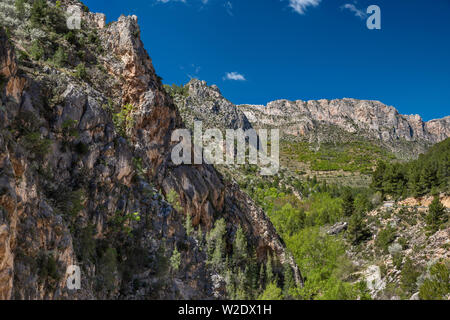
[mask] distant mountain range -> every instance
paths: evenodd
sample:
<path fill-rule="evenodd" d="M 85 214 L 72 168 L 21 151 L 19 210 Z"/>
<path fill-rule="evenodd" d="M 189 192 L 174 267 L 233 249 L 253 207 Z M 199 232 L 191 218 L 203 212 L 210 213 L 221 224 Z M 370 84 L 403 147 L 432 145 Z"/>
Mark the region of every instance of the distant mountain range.
<path fill-rule="evenodd" d="M 419 115 L 401 115 L 394 107 L 388 106 L 380 102 L 345 98 L 332 100 L 302 101 L 277 100 L 264 105 L 235 105 L 223 97 L 218 87 L 214 85 L 210 86 L 204 81 L 193 79 L 185 87 L 184 96 L 175 94 L 175 100 L 187 124 L 193 120 L 202 120 L 206 125 L 227 128 L 278 128 L 282 130 L 284 139 L 304 141 L 316 144 L 368 140 L 386 148 L 401 158 L 413 158 L 434 144 L 444 140 L 450 136 L 450 116 L 440 119 L 424 122 Z"/>

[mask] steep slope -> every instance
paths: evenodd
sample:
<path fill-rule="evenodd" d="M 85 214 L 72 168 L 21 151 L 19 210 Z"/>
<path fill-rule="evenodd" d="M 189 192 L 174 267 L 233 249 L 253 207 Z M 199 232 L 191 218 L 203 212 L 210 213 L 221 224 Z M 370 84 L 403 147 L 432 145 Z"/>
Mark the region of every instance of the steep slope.
<path fill-rule="evenodd" d="M 270 255 L 279 262 L 274 271 L 279 273 L 283 265 L 290 265 L 298 285 L 302 283 L 300 272 L 266 215 L 235 184 L 225 181 L 211 165 L 177 166 L 170 161 L 172 130 L 184 126 L 177 109 L 163 87 L 139 36 L 137 17 L 121 17 L 106 27 L 104 15 L 83 11 L 83 29 L 76 31 L 65 30 L 63 11 L 69 3 L 84 8 L 78 1 L 40 2 L 44 9 L 36 12 L 27 5 L 20 25 L 9 25 L 10 37 L 0 30 L 0 67 L 2 78 L 0 120 L 0 298 L 33 299 L 74 299 L 87 298 L 154 299 L 181 298 L 188 299 L 225 298 L 230 296 L 224 288 L 227 284 L 220 268 L 211 268 L 207 247 L 213 245 L 206 234 L 222 217 L 225 222 L 223 260 L 232 255 L 233 242 L 239 226 L 245 231 L 249 254 L 256 252 L 255 263 L 262 266 Z M 69 291 L 66 287 L 68 265 L 82 265 L 82 290 Z M 41 32 L 38 39 L 24 38 L 20 30 L 26 25 Z M 192 226 L 200 230 L 196 238 L 187 232 L 186 215 L 192 216 Z M 40 18 L 51 23 L 35 24 Z"/>
<path fill-rule="evenodd" d="M 177 106 L 184 121 L 189 127 L 193 127 L 194 121 L 202 121 L 204 128 L 233 129 L 237 129 L 241 128 L 245 130 L 253 128 L 244 113 L 222 95 L 218 87 L 214 85 L 208 86 L 206 82 L 196 79 L 192 79 L 183 87 L 177 91 L 178 87 L 165 86 L 166 90 L 171 94 Z"/>

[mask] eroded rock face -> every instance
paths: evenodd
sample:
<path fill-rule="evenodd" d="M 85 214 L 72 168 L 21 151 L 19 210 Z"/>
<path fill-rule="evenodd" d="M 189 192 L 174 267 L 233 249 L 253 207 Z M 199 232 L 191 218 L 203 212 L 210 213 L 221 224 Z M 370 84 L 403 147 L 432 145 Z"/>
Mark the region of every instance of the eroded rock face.
<path fill-rule="evenodd" d="M 98 58 L 113 80 L 98 86 L 75 78 L 65 72 L 30 61 L 18 78 L 13 49 L 8 46 L 6 36 L 0 31 L 0 67 L 8 83 L 14 80 L 24 85 L 1 91 L 0 133 L 0 298 L 33 299 L 203 299 L 212 297 L 213 286 L 206 265 L 206 255 L 194 238 L 185 236 L 185 214 L 192 214 L 194 225 L 207 232 L 218 218 L 225 217 L 227 226 L 227 241 L 230 245 L 238 224 L 248 231 L 248 241 L 256 247 L 261 261 L 270 253 L 278 256 L 281 263 L 288 262 L 294 268 L 299 284 L 302 278 L 294 261 L 286 252 L 284 246 L 264 213 L 234 187 L 227 185 L 213 167 L 207 165 L 191 166 L 176 166 L 170 161 L 172 131 L 184 126 L 177 109 L 164 90 L 139 37 L 139 29 L 136 17 L 122 17 L 116 22 L 102 28 L 100 15 L 88 14 L 83 17 L 96 29 L 106 54 Z M 126 128 L 128 140 L 118 134 L 109 111 L 104 106 L 112 95 L 121 104 L 133 104 L 133 125 Z M 70 291 L 66 289 L 67 267 L 83 261 L 82 290 Z M 161 261 L 170 256 L 175 247 L 182 248 L 180 269 L 169 276 L 161 274 Z M 160 189 L 165 195 L 174 190 L 179 196 L 183 212 L 178 212 L 158 194 Z M 119 274 L 115 265 L 115 254 L 127 271 Z M 92 240 L 95 244 L 97 261 L 93 262 Z M 63 6 L 77 1 L 63 1 Z M 120 248 L 120 252 L 113 253 L 113 248 Z M 32 65 L 33 73 L 26 72 Z M 103 269 L 112 271 L 104 275 Z"/>
<path fill-rule="evenodd" d="M 320 128 L 326 126 L 333 126 L 351 134 L 380 142 L 395 151 L 401 148 L 401 143 L 418 142 L 426 146 L 440 142 L 450 137 L 450 117 L 424 122 L 419 115 L 407 116 L 399 114 L 395 108 L 387 106 L 377 101 L 370 101 L 351 99 L 335 99 L 337 100 L 299 101 L 278 100 L 268 103 L 267 106 L 258 106 L 244 105 L 240 107 L 255 127 L 272 126 L 280 127 L 288 135 L 299 137 L 311 141 L 323 141 L 336 138 L 328 132 L 320 137 Z"/>
<path fill-rule="evenodd" d="M 193 79 L 186 85 L 187 91 L 187 97 L 175 97 L 179 109 L 182 114 L 183 119 L 189 127 L 193 126 L 194 121 L 202 121 L 203 128 L 217 128 L 222 130 L 231 129 L 241 129 L 245 130 L 253 128 L 243 112 L 222 95 L 218 87 L 214 85 L 208 87 L 207 82 Z"/>

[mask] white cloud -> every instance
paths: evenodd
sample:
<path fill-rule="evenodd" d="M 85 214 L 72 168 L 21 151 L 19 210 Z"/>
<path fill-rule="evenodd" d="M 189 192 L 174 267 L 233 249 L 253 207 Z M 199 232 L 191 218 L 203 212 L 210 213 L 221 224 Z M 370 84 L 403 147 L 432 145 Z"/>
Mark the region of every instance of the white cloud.
<path fill-rule="evenodd" d="M 290 7 L 296 12 L 300 14 L 305 14 L 306 8 L 310 6 L 312 6 L 314 7 L 319 5 L 321 1 L 322 0 L 289 0 L 289 7 Z"/>
<path fill-rule="evenodd" d="M 353 4 L 345 4 L 341 7 L 342 11 L 344 9 L 346 9 L 352 12 L 356 16 L 362 19 L 366 18 L 367 16 L 367 14 L 363 11 L 359 9 Z"/>
<path fill-rule="evenodd" d="M 224 75 L 223 80 L 227 80 L 242 81 L 246 81 L 245 76 L 237 72 L 227 72 L 225 76 Z"/>

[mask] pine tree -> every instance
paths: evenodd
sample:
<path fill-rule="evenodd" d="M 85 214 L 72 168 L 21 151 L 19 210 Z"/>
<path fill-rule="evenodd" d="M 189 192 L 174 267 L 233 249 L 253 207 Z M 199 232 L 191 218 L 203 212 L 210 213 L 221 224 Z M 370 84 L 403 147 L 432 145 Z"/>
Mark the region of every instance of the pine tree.
<path fill-rule="evenodd" d="M 172 270 L 176 272 L 178 271 L 181 264 L 181 256 L 179 252 L 176 247 L 175 247 L 173 251 L 172 255 L 170 259 L 170 263 Z"/>
<path fill-rule="evenodd" d="M 283 267 L 284 267 L 284 277 L 283 290 L 283 294 L 285 298 L 292 298 L 291 291 L 292 289 L 296 287 L 295 283 L 293 270 L 289 264 L 285 263 Z"/>
<path fill-rule="evenodd" d="M 353 214 L 350 220 L 347 231 L 347 236 L 350 241 L 355 245 L 356 245 L 368 238 L 367 237 L 371 233 L 365 225 L 363 219 L 363 214 L 359 212 L 360 213 L 357 213 Z"/>
<path fill-rule="evenodd" d="M 245 235 L 241 226 L 239 226 L 236 233 L 235 239 L 233 245 L 233 260 L 236 265 L 238 265 L 246 262 L 248 257 L 247 248 L 247 240 Z"/>
<path fill-rule="evenodd" d="M 269 255 L 267 259 L 266 266 L 266 283 L 270 283 L 274 280 L 274 276 L 272 263 L 272 259 L 270 255 Z"/>
<path fill-rule="evenodd" d="M 434 232 L 438 230 L 443 223 L 447 222 L 448 218 L 445 208 L 440 201 L 439 196 L 435 196 L 434 200 L 433 201 L 429 207 L 429 212 L 427 216 L 426 217 L 426 222 L 428 225 Z"/>
<path fill-rule="evenodd" d="M 185 227 L 187 236 L 190 237 L 194 231 L 194 229 L 192 223 L 192 219 L 190 214 L 189 211 L 186 215 Z"/>
<path fill-rule="evenodd" d="M 350 190 L 346 189 L 343 195 L 343 208 L 344 216 L 348 217 L 352 216 L 355 210 L 354 205 L 354 199 L 352 194 Z"/>

